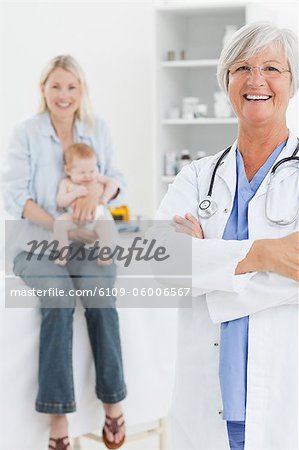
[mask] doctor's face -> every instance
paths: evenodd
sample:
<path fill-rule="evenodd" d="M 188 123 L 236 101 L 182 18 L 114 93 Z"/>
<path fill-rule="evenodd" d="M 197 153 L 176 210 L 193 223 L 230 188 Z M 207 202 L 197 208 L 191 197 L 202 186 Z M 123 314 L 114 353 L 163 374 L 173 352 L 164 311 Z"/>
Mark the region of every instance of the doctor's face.
<path fill-rule="evenodd" d="M 68 118 L 72 119 L 80 106 L 81 98 L 81 86 L 79 80 L 71 73 L 61 68 L 56 68 L 51 72 L 46 81 L 41 87 L 44 98 L 51 115 L 61 120 Z"/>
<path fill-rule="evenodd" d="M 229 97 L 233 108 L 240 122 L 246 125 L 263 126 L 274 122 L 280 124 L 285 122 L 286 111 L 290 97 L 291 89 L 291 75 L 287 61 L 283 51 L 280 47 L 271 45 L 247 60 L 234 64 L 230 69 L 228 91 Z"/>

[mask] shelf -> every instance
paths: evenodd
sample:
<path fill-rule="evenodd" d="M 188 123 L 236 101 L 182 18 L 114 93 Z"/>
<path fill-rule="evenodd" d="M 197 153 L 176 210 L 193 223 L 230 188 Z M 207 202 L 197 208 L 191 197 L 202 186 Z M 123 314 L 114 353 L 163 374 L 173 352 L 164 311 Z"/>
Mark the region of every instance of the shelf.
<path fill-rule="evenodd" d="M 166 119 L 162 120 L 162 124 L 165 125 L 207 125 L 212 124 L 210 125 L 219 124 L 236 124 L 238 123 L 237 118 L 233 117 L 229 118 L 203 118 L 187 120 L 188 119 Z"/>
<path fill-rule="evenodd" d="M 219 110 L 214 108 L 215 102 L 214 93 L 219 91 L 216 74 L 227 25 L 231 24 L 240 29 L 245 23 L 247 18 L 247 3 L 236 0 L 237 4 L 233 4 L 233 0 L 228 0 L 222 4 L 220 0 L 201 2 L 188 0 L 163 2 L 156 12 L 155 19 L 156 38 L 155 43 L 155 106 L 154 110 L 155 134 L 155 149 L 157 161 L 155 169 L 155 200 L 157 208 L 175 177 L 164 174 L 172 172 L 172 161 L 168 161 L 166 154 L 175 153 L 178 159 L 182 149 L 189 149 L 191 158 L 195 157 L 199 151 L 205 151 L 207 156 L 212 155 L 236 139 L 238 121 L 233 111 L 226 112 L 229 117 L 215 117 Z M 193 115 L 190 107 L 190 114 L 183 114 L 182 102 L 185 97 L 195 97 L 199 99 L 197 103 L 207 105 L 206 115 L 200 114 L 200 110 Z"/>
<path fill-rule="evenodd" d="M 175 13 L 184 15 L 188 14 L 189 16 L 197 14 L 213 14 L 219 12 L 225 12 L 229 9 L 233 11 L 243 11 L 248 3 L 244 1 L 234 0 L 228 0 L 224 6 L 222 1 L 216 1 L 211 4 L 207 3 L 197 4 L 193 1 L 187 1 L 185 0 L 183 4 L 173 2 L 168 5 L 159 5 L 156 10 L 163 13 Z"/>
<path fill-rule="evenodd" d="M 166 61 L 162 61 L 161 63 L 161 67 L 168 68 L 180 68 L 201 67 L 216 67 L 218 63 L 218 59 L 201 59 L 197 60 L 182 60 Z"/>

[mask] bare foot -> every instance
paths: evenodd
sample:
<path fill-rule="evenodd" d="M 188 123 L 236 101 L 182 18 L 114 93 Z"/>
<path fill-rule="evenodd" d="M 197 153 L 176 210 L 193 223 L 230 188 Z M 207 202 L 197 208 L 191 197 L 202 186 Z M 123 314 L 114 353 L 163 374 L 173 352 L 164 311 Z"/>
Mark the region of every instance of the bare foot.
<path fill-rule="evenodd" d="M 52 441 L 51 438 L 56 439 L 62 438 L 68 436 L 68 423 L 66 415 L 52 415 L 51 418 L 50 438 L 49 443 L 49 450 L 52 450 L 56 448 L 56 443 L 53 439 Z M 69 441 L 69 437 L 65 438 L 62 441 L 66 446 Z M 67 450 L 71 450 L 71 448 L 69 444 L 66 448 Z"/>
<path fill-rule="evenodd" d="M 104 404 L 104 406 L 106 414 L 106 420 L 108 424 L 111 422 L 107 417 L 108 416 L 112 418 L 119 418 L 117 422 L 119 426 L 120 425 L 124 422 L 124 418 L 122 415 L 121 417 L 122 413 L 121 403 L 118 403 L 114 404 Z M 105 424 L 104 430 L 105 429 L 106 438 L 111 442 L 113 442 L 117 444 L 122 440 L 125 435 L 125 424 L 123 424 L 119 429 L 117 433 L 113 434 Z"/>
<path fill-rule="evenodd" d="M 67 263 L 67 259 L 64 259 L 62 260 L 58 258 L 54 260 L 54 262 L 56 265 L 64 267 Z"/>

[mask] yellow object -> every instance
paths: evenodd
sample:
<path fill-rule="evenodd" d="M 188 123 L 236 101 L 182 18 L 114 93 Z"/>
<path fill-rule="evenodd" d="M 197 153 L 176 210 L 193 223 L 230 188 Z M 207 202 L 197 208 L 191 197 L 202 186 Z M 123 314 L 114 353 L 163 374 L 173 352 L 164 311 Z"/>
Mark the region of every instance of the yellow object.
<path fill-rule="evenodd" d="M 116 208 L 108 208 L 112 215 L 114 219 L 115 220 L 120 220 L 128 222 L 129 220 L 129 210 L 128 206 L 124 205 L 121 206 Z"/>

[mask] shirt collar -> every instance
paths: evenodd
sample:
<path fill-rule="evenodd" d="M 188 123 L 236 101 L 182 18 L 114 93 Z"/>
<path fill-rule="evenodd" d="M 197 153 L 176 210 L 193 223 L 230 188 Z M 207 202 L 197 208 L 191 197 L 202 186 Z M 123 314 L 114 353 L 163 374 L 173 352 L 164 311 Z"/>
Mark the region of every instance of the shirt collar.
<path fill-rule="evenodd" d="M 232 144 L 231 150 L 224 159 L 223 163 L 219 167 L 217 171 L 217 175 L 226 183 L 230 191 L 232 196 L 234 196 L 235 189 L 236 183 L 236 162 L 237 140 Z M 289 134 L 286 145 L 283 148 L 279 155 L 279 158 L 283 158 L 291 155 L 296 147 L 297 145 L 297 138 L 295 134 L 289 129 Z M 281 181 L 285 176 L 289 176 L 291 172 L 285 171 L 281 171 L 281 173 L 276 177 L 276 181 Z M 271 173 L 268 173 L 264 180 L 262 184 L 261 189 L 258 190 L 259 194 L 264 193 L 264 187 Z"/>
<path fill-rule="evenodd" d="M 41 130 L 43 135 L 45 136 L 52 137 L 57 139 L 57 137 L 54 129 L 50 119 L 49 113 L 46 111 L 40 114 L 41 124 Z M 89 127 L 83 122 L 80 120 L 76 119 L 75 124 L 75 133 L 78 138 L 83 138 L 92 136 L 91 135 L 91 131 Z"/>

